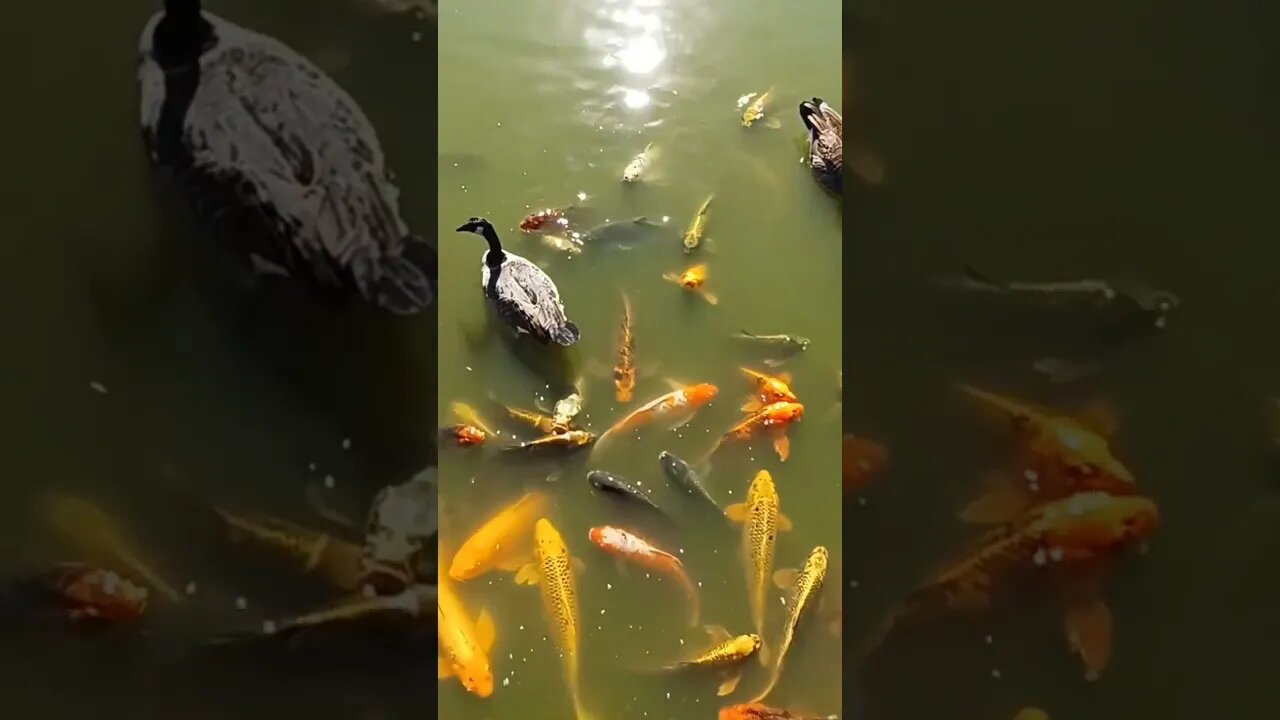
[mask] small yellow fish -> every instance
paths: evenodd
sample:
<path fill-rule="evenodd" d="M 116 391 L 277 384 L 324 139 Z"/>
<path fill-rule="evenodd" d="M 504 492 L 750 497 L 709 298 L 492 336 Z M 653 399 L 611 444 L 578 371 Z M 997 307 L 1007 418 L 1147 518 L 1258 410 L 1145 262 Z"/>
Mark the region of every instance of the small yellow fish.
<path fill-rule="evenodd" d="M 741 676 L 741 670 L 733 667 L 746 660 L 756 653 L 762 646 L 762 640 L 758 634 L 744 634 L 732 637 L 724 627 L 717 625 L 711 625 L 706 628 L 714 644 L 694 657 L 665 666 L 660 670 L 671 671 L 698 668 L 734 668 L 727 671 L 717 691 L 718 696 L 728 695 L 736 688 Z"/>
<path fill-rule="evenodd" d="M 527 566 L 517 574 L 516 582 L 522 584 L 540 584 L 545 611 L 562 654 L 566 680 L 577 720 L 591 720 L 591 716 L 583 708 L 580 697 L 578 644 L 579 634 L 579 612 L 574 575 L 574 563 L 560 533 L 548 519 L 540 518 L 535 525 L 535 546 L 536 564 Z"/>
<path fill-rule="evenodd" d="M 742 123 L 743 127 L 751 127 L 756 121 L 765 117 L 766 109 L 768 103 L 772 96 L 772 88 L 756 95 L 747 103 L 742 115 Z M 775 128 L 781 125 L 776 119 L 771 119 L 766 123 L 768 127 Z M 753 96 L 749 95 L 745 98 L 751 98 Z"/>
<path fill-rule="evenodd" d="M 582 253 L 582 242 L 574 237 L 560 234 L 543 234 L 541 237 L 541 242 L 551 249 L 571 255 L 578 255 Z"/>
<path fill-rule="evenodd" d="M 774 574 L 776 584 L 792 587 L 792 595 L 787 604 L 789 614 L 785 624 L 776 659 L 768 685 L 749 702 L 762 702 L 774 688 L 780 676 L 785 656 L 794 639 L 795 631 L 799 622 L 820 592 L 825 581 L 828 565 L 828 552 L 824 546 L 818 546 L 813 549 L 799 573 L 781 570 Z"/>
<path fill-rule="evenodd" d="M 537 412 L 503 405 L 504 409 L 512 419 L 525 423 L 545 434 L 562 431 L 568 428 L 558 425 L 555 419 Z"/>
<path fill-rule="evenodd" d="M 363 576 L 361 561 L 363 551 L 360 546 L 275 517 L 235 514 L 220 508 L 214 509 L 226 525 L 232 540 L 249 540 L 259 546 L 273 550 L 300 561 L 303 574 L 318 571 L 328 581 L 341 590 L 353 590 L 358 587 Z"/>
<path fill-rule="evenodd" d="M 683 243 L 686 253 L 691 252 L 699 246 L 704 235 L 709 218 L 709 206 L 714 198 L 714 194 L 706 198 L 697 211 L 683 237 Z"/>
<path fill-rule="evenodd" d="M 750 608 L 754 626 L 758 635 L 763 637 L 765 610 L 765 598 L 766 586 L 769 581 L 774 557 L 777 532 L 790 530 L 792 526 L 790 520 L 780 513 L 780 500 L 773 480 L 768 470 L 760 470 L 749 486 L 746 502 L 730 505 L 724 512 L 731 521 L 744 523 L 742 542 L 742 558 L 746 572 Z M 760 650 L 761 663 L 768 664 L 768 646 L 762 646 Z"/>
<path fill-rule="evenodd" d="M 518 444 L 504 449 L 504 451 L 509 452 L 524 450 L 555 449 L 570 450 L 585 447 L 595 440 L 596 436 L 588 431 L 582 430 L 569 430 L 564 432 L 553 433 L 536 439 Z"/>
<path fill-rule="evenodd" d="M 438 660 L 438 679 L 444 679 L 455 675 L 467 691 L 484 699 L 493 692 L 493 677 L 488 654 L 495 640 L 495 627 L 491 616 L 484 609 L 473 623 L 461 600 L 453 590 L 450 583 L 442 580 L 438 586 L 438 645 L 440 653 Z"/>
<path fill-rule="evenodd" d="M 471 406 L 462 402 L 453 402 L 451 405 L 452 412 L 464 423 L 479 429 L 487 435 L 493 435 L 494 433 L 490 425 L 481 419 L 475 409 Z"/>

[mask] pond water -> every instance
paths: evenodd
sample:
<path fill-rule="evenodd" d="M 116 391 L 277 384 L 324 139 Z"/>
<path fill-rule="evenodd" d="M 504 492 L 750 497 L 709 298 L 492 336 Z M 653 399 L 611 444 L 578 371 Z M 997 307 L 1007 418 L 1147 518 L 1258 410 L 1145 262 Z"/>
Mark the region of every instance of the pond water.
<path fill-rule="evenodd" d="M 735 695 L 718 699 L 716 673 L 651 675 L 636 670 L 682 659 L 709 645 L 708 633 L 685 625 L 683 599 L 674 587 L 633 567 L 627 572 L 588 541 L 588 528 L 608 523 L 633 530 L 680 557 L 701 594 L 702 622 L 722 625 L 733 634 L 751 632 L 745 578 L 738 554 L 741 530 L 669 490 L 657 461 L 663 449 L 694 463 L 737 421 L 750 389 L 739 368 L 790 373 L 806 417 L 791 429 L 791 459 L 780 463 L 767 442 L 728 446 L 716 454 L 706 485 L 722 506 L 741 501 L 757 470 L 770 470 L 793 529 L 778 540 L 776 567 L 798 567 L 814 545 L 825 545 L 832 554 L 824 607 L 805 622 L 770 703 L 826 715 L 840 708 L 839 637 L 828 628 L 839 607 L 841 552 L 838 508 L 841 210 L 800 165 L 804 132 L 796 107 L 815 94 L 840 107 L 840 8 L 834 3 L 605 1 L 529 2 L 516 14 L 498 0 L 480 0 L 440 9 L 440 424 L 455 424 L 451 403 L 467 402 L 501 434 L 480 447 L 441 449 L 442 546 L 450 553 L 487 517 L 531 488 L 552 498 L 549 516 L 585 569 L 577 577 L 581 610 L 582 704 L 597 718 L 704 718 L 761 688 L 767 673 L 753 660 Z M 510 574 L 494 573 L 459 585 L 458 591 L 473 614 L 487 608 L 496 620 L 495 693 L 481 701 L 452 680 L 440 685 L 440 716 L 460 718 L 563 718 L 573 711 L 538 590 L 514 584 Z M 454 230 L 474 215 L 489 218 L 510 251 L 546 266 L 582 338 L 564 354 L 510 342 L 501 325 L 490 325 L 479 282 L 484 240 Z M 553 403 L 580 377 L 585 403 L 578 423 L 596 434 L 676 384 L 713 383 L 720 394 L 679 431 L 663 421 L 620 436 L 600 450 L 540 458 L 506 457 L 497 449 L 537 434 L 506 422 L 498 403 L 527 408 Z M 657 226 L 608 243 L 588 240 L 582 253 L 570 258 L 516 228 L 527 212 L 578 204 L 578 229 L 642 215 Z M 591 491 L 587 471 L 606 470 L 646 486 L 675 523 L 655 522 Z M 610 377 L 625 293 L 632 307 L 639 379 L 632 402 L 617 402 Z M 731 336 L 737 330 L 807 336 L 810 349 L 775 369 Z M 779 129 L 741 124 L 740 96 L 770 89 Z M 706 289 L 719 300 L 714 306 L 662 278 L 696 263 L 707 264 Z M 700 204 L 712 193 L 707 245 L 686 256 L 680 236 Z M 625 165 L 652 142 L 654 161 L 640 181 L 626 186 L 619 180 Z M 783 610 L 780 591 L 770 590 L 766 642 L 775 642 Z"/>
<path fill-rule="evenodd" d="M 402 321 L 318 314 L 299 302 L 248 306 L 216 267 L 217 251 L 169 184 L 151 172 L 139 135 L 136 60 L 140 30 L 161 2 L 130 0 L 108 4 L 6 4 L 0 12 L 5 27 L 24 27 L 0 51 L 6 88 L 6 210 L 0 218 L 4 281 L 0 285 L 0 323 L 6 332 L 3 389 L 6 413 L 0 573 L 14 578 L 56 561 L 82 559 L 50 529 L 37 504 L 48 489 L 76 491 L 112 513 L 137 539 L 145 555 L 180 592 L 192 581 L 196 592 L 177 608 L 156 598 L 142 633 L 75 639 L 47 627 L 4 627 L 5 706 L 27 708 L 43 717 L 79 717 L 88 712 L 155 717 L 276 717 L 283 711 L 315 717 L 363 717 L 377 707 L 421 716 L 432 710 L 432 697 L 419 689 L 431 671 L 430 657 L 380 673 L 329 670 L 325 665 L 292 672 L 298 658 L 206 662 L 202 643 L 217 633 L 261 627 L 262 621 L 315 608 L 333 593 L 284 565 L 229 544 L 206 510 L 214 503 L 249 512 L 274 514 L 329 530 L 307 504 L 306 488 L 332 475 L 331 504 L 360 523 L 372 494 L 388 483 L 402 481 L 434 459 L 435 321 L 430 314 Z M 433 205 L 430 150 L 421 129 L 432 125 L 434 100 L 420 90 L 430 87 L 434 33 L 431 23 L 360 2 L 210 0 L 207 10 L 277 37 L 317 62 L 356 97 L 376 126 L 402 189 L 401 208 L 411 225 L 425 229 Z"/>
<path fill-rule="evenodd" d="M 1280 531 L 1272 438 L 1264 420 L 1280 349 L 1264 318 L 1277 302 L 1270 169 L 1276 156 L 1274 103 L 1275 65 L 1274 8 L 1247 3 L 1166 2 L 1154 16 L 1139 5 L 1088 3 L 1054 7 L 1002 2 L 950 6 L 900 1 L 856 5 L 851 59 L 871 136 L 888 166 L 884 186 L 853 199 L 844 294 L 851 308 L 845 356 L 850 393 L 846 426 L 890 447 L 890 463 L 845 515 L 848 540 L 845 630 L 850 658 L 878 622 L 906 593 L 980 532 L 957 521 L 956 512 L 980 491 L 979 475 L 1007 454 L 1006 435 L 990 432 L 954 386 L 966 382 L 1067 411 L 1103 400 L 1119 420 L 1113 448 L 1161 510 L 1161 527 L 1149 538 L 1147 554 L 1124 558 L 1113 567 L 1105 592 L 1116 623 L 1113 662 L 1097 682 L 1088 683 L 1063 638 L 1061 616 L 1048 598 L 1027 597 L 1014 609 L 894 640 L 869 662 L 846 661 L 846 701 L 862 704 L 868 718 L 1012 718 L 1020 706 L 1039 706 L 1055 718 L 1275 717 L 1280 710 L 1265 661 L 1280 635 L 1274 608 L 1280 593 L 1273 562 Z M 1182 303 L 1165 330 L 1110 353 L 1096 374 L 1073 383 L 1051 384 L 1031 369 L 1033 359 L 1068 347 L 1060 325 L 962 308 L 928 291 L 927 283 L 957 272 L 967 263 L 997 277 L 1025 280 L 1134 279 L 1177 293 Z"/>

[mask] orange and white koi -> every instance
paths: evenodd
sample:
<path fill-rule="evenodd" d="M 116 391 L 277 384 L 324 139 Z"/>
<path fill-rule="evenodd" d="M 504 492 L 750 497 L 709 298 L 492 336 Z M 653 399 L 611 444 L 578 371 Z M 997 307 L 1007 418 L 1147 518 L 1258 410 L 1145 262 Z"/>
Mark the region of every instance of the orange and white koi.
<path fill-rule="evenodd" d="M 792 380 L 790 374 L 786 372 L 782 372 L 775 376 L 747 368 L 740 368 L 745 377 L 752 383 L 755 389 L 752 399 L 742 406 L 742 412 L 753 413 L 768 405 L 778 402 L 797 402 L 797 398 L 790 386 Z"/>
<path fill-rule="evenodd" d="M 715 385 L 704 383 L 681 387 L 678 383 L 670 382 L 676 389 L 649 402 L 626 416 L 600 435 L 596 442 L 597 449 L 604 444 L 605 440 L 622 431 L 639 427 L 654 421 L 674 416 L 678 419 L 673 428 L 683 426 L 691 419 L 696 411 L 716 397 L 718 389 Z"/>
<path fill-rule="evenodd" d="M 648 570 L 673 579 L 679 585 L 686 596 L 690 607 L 690 624 L 696 627 L 700 615 L 699 598 L 696 588 L 688 576 L 680 559 L 674 555 L 658 548 L 648 541 L 623 529 L 607 525 L 594 527 L 589 530 L 589 539 L 598 547 L 614 556 L 634 563 Z"/>
<path fill-rule="evenodd" d="M 718 303 L 718 298 L 704 288 L 707 275 L 707 267 L 704 263 L 689 267 L 681 273 L 669 272 L 664 274 L 663 279 L 679 285 L 686 290 L 698 294 L 710 304 L 714 305 Z"/>

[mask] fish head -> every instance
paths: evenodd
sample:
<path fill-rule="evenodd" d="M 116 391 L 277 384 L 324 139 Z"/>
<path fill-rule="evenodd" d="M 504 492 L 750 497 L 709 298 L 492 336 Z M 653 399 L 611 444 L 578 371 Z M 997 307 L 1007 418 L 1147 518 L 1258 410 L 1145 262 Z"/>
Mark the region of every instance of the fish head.
<path fill-rule="evenodd" d="M 619 547 L 624 539 L 624 533 L 618 529 L 610 526 L 595 526 L 589 530 L 588 535 L 591 542 L 597 546 L 606 549 L 615 547 Z"/>
<path fill-rule="evenodd" d="M 548 518 L 540 518 L 535 525 L 535 549 L 540 559 L 567 555 L 568 551 L 561 535 Z"/>
<path fill-rule="evenodd" d="M 448 570 L 448 577 L 454 581 L 463 582 L 478 576 L 482 566 L 480 559 L 476 553 L 464 548 L 455 555 Z"/>
<path fill-rule="evenodd" d="M 1078 551 L 1088 557 L 1101 555 L 1145 539 L 1158 527 L 1159 513 L 1156 504 L 1148 498 L 1138 495 L 1115 495 L 1098 491 L 1089 491 L 1075 494 L 1055 503 L 1051 510 L 1046 510 L 1046 522 L 1048 529 L 1045 538 L 1051 549 L 1058 547 Z"/>
<path fill-rule="evenodd" d="M 741 635 L 733 639 L 733 646 L 736 654 L 745 657 L 755 654 L 763 645 L 761 637 L 754 633 Z"/>
<path fill-rule="evenodd" d="M 688 469 L 688 465 L 681 459 L 666 451 L 661 451 L 659 457 L 659 462 L 665 473 L 669 475 L 681 475 Z"/>
<path fill-rule="evenodd" d="M 118 622 L 126 622 L 136 620 L 146 611 L 149 594 L 147 588 L 139 585 L 113 571 L 95 568 L 78 571 L 62 589 L 61 594 L 66 601 L 85 616 Z"/>
<path fill-rule="evenodd" d="M 1114 457 L 1107 441 L 1096 433 L 1073 421 L 1059 420 L 1052 423 L 1047 434 L 1047 454 L 1055 456 L 1070 473 L 1085 481 L 1101 476 L 1117 480 L 1125 484 L 1131 485 L 1137 482 L 1126 466 Z"/>
<path fill-rule="evenodd" d="M 773 425 L 786 424 L 801 419 L 804 413 L 804 407 L 801 403 L 783 401 L 775 403 L 766 408 L 765 414 L 768 422 Z"/>
<path fill-rule="evenodd" d="M 688 387 L 683 390 L 684 396 L 689 407 L 699 407 L 709 402 L 715 398 L 718 393 L 718 388 L 714 384 L 702 383 Z"/>
<path fill-rule="evenodd" d="M 456 232 L 471 232 L 482 236 L 489 232 L 493 232 L 493 226 L 488 220 L 480 217 L 471 217 L 467 222 L 456 228 Z"/>
<path fill-rule="evenodd" d="M 580 447 L 589 444 L 595 439 L 595 435 L 589 431 L 581 430 L 575 430 L 565 434 L 572 445 Z"/>
<path fill-rule="evenodd" d="M 819 577 L 825 576 L 829 562 L 829 551 L 823 546 L 817 546 L 811 552 L 806 561 L 806 570 Z"/>
<path fill-rule="evenodd" d="M 470 446 L 482 444 L 486 440 L 487 435 L 483 430 L 471 425 L 461 425 L 456 428 L 455 436 L 459 444 L 463 446 Z"/>
<path fill-rule="evenodd" d="M 476 662 L 473 666 L 461 668 L 458 674 L 459 681 L 467 691 L 481 698 L 488 698 L 494 690 L 494 679 L 488 661 Z"/>
<path fill-rule="evenodd" d="M 754 477 L 748 489 L 747 504 L 749 508 L 764 502 L 777 503 L 777 496 L 776 487 L 770 473 L 762 469 Z"/>

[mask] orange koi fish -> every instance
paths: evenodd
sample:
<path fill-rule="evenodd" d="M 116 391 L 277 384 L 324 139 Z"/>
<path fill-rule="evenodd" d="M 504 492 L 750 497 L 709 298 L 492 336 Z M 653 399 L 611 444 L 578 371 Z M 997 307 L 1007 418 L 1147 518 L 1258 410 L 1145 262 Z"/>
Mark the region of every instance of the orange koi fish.
<path fill-rule="evenodd" d="M 755 394 L 752 399 L 742 406 L 742 412 L 753 413 L 768 405 L 779 402 L 797 402 L 797 398 L 790 387 L 792 381 L 789 373 L 782 372 L 775 376 L 742 367 L 741 371 L 755 387 Z"/>
<path fill-rule="evenodd" d="M 493 676 L 488 655 L 494 643 L 496 633 L 494 623 L 487 611 L 483 610 L 473 623 L 461 600 L 447 581 L 438 584 L 437 600 L 438 610 L 438 680 L 456 676 L 467 691 L 481 698 L 487 698 L 492 694 L 494 687 Z"/>
<path fill-rule="evenodd" d="M 718 298 L 704 288 L 707 272 L 706 264 L 699 264 L 690 267 L 679 274 L 673 272 L 665 273 L 663 279 L 675 283 L 687 290 L 698 294 L 710 304 L 714 305 L 718 303 Z"/>
<path fill-rule="evenodd" d="M 820 716 L 806 715 L 783 709 L 771 707 L 758 703 L 751 703 L 737 705 L 720 709 L 717 720 L 835 720 L 836 716 Z"/>
<path fill-rule="evenodd" d="M 961 385 L 961 391 L 1009 417 L 1019 443 L 1018 474 L 999 473 L 987 477 L 988 491 L 963 510 L 960 517 L 968 522 L 997 524 L 1010 521 L 1036 503 L 1063 497 L 1082 490 L 1101 490 L 1114 494 L 1128 494 L 1136 492 L 1134 477 L 1125 465 L 1115 458 L 1104 435 L 1114 432 L 1114 421 L 1098 418 L 1088 423 L 1061 415 L 967 385 Z"/>
<path fill-rule="evenodd" d="M 659 419 L 675 416 L 677 420 L 672 427 L 677 429 L 691 420 L 695 412 L 716 397 L 718 389 L 715 385 L 704 383 L 681 387 L 678 383 L 670 382 L 676 389 L 649 402 L 626 416 L 600 435 L 596 442 L 597 449 L 604 444 L 605 440 L 619 432 L 638 427 Z"/>
<path fill-rule="evenodd" d="M 147 609 L 149 591 L 113 571 L 79 563 L 60 563 L 23 582 L 37 598 L 64 612 L 68 623 L 112 625 L 133 623 L 140 619 Z"/>
<path fill-rule="evenodd" d="M 704 459 L 708 458 L 727 442 L 746 440 L 754 436 L 757 432 L 766 431 L 772 435 L 773 447 L 781 461 L 788 460 L 790 449 L 789 439 L 785 434 L 786 427 L 803 417 L 804 405 L 794 402 L 778 402 L 766 406 L 748 417 L 722 435 Z"/>
<path fill-rule="evenodd" d="M 1118 552 L 1147 538 L 1158 525 L 1158 508 L 1150 499 L 1136 495 L 1115 496 L 1101 491 L 1085 491 L 1035 507 L 1014 525 L 988 533 L 973 550 L 935 575 L 932 580 L 914 592 L 873 638 L 872 649 L 905 619 L 952 610 L 975 611 L 990 609 L 994 591 L 1049 576 L 1081 591 L 1068 596 L 1064 627 L 1069 646 L 1084 662 L 1087 679 L 1096 679 L 1108 664 L 1111 651 L 1111 612 L 1099 596 L 1100 588 L 1093 585 L 1098 573 Z"/>
<path fill-rule="evenodd" d="M 631 401 L 636 383 L 636 370 L 634 358 L 634 340 L 632 326 L 632 312 L 628 297 L 624 293 L 623 298 L 623 314 L 619 331 L 618 346 L 618 359 L 613 371 L 614 381 L 617 401 L 623 403 Z"/>
<path fill-rule="evenodd" d="M 531 561 L 533 556 L 532 532 L 536 521 L 546 510 L 548 497 L 540 492 L 530 492 L 497 512 L 475 531 L 462 545 L 454 556 L 448 571 L 449 578 L 456 581 L 464 581 L 476 578 L 496 568 L 504 571 L 515 572 Z"/>
<path fill-rule="evenodd" d="M 859 492 L 888 461 L 888 449 L 878 443 L 850 434 L 844 434 L 842 444 L 842 478 L 843 494 L 847 495 Z"/>
<path fill-rule="evenodd" d="M 658 574 L 673 578 L 681 587 L 688 599 L 690 607 L 690 626 L 697 626 L 700 613 L 698 595 L 695 587 L 685 571 L 682 562 L 672 554 L 656 547 L 646 540 L 622 529 L 606 525 L 594 527 L 589 530 L 589 538 L 596 546 L 617 557 L 627 560 Z"/>
<path fill-rule="evenodd" d="M 466 403 L 458 402 L 453 402 L 450 409 L 462 422 L 446 428 L 443 433 L 444 438 L 454 441 L 459 447 L 470 447 L 483 444 L 490 435 L 494 434 L 489 425 L 481 419 L 475 409 Z"/>

